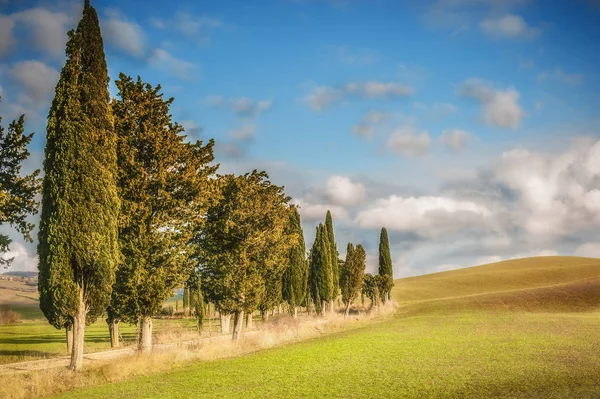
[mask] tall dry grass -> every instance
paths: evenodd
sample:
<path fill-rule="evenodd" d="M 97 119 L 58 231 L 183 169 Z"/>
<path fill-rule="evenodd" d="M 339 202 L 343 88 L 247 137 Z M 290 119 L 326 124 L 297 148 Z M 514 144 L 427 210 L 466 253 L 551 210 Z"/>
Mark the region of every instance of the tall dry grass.
<path fill-rule="evenodd" d="M 84 365 L 84 371 L 76 374 L 62 367 L 3 376 L 0 386 L 0 398 L 20 399 L 37 398 L 56 395 L 64 392 L 95 385 L 120 381 L 138 376 L 162 372 L 184 366 L 190 362 L 207 361 L 234 357 L 264 349 L 270 348 L 362 326 L 384 320 L 398 308 L 395 303 L 389 302 L 385 305 L 379 306 L 376 311 L 368 312 L 362 307 L 358 307 L 347 319 L 340 313 L 329 313 L 319 317 L 314 317 L 303 314 L 299 314 L 297 319 L 282 314 L 274 316 L 267 322 L 261 323 L 257 322 L 254 329 L 244 333 L 237 344 L 233 343 L 230 334 L 178 345 L 158 345 L 152 354 L 137 354 L 115 359 L 86 361 Z M 159 341 L 175 338 L 185 339 L 189 337 L 177 330 L 162 333 Z"/>

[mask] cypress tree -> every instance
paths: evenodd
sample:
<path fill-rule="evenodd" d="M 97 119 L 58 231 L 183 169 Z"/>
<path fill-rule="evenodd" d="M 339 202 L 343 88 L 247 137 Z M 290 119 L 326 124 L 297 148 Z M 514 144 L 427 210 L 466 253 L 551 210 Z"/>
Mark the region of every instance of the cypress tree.
<path fill-rule="evenodd" d="M 331 260 L 330 262 L 331 252 L 327 230 L 323 224 L 319 224 L 316 231 L 316 237 L 311 251 L 309 284 L 311 289 L 311 296 L 317 312 L 321 314 L 324 311 L 325 303 L 332 300 L 334 286 Z"/>
<path fill-rule="evenodd" d="M 50 323 L 58 329 L 72 322 L 74 326 L 73 349 L 70 368 L 78 371 L 82 368 L 85 325 L 91 323 L 105 311 L 109 301 L 118 259 L 117 223 L 119 203 L 116 187 L 116 139 L 112 125 L 109 106 L 108 77 L 100 28 L 96 11 L 86 0 L 82 17 L 75 31 L 69 31 L 66 52 L 67 60 L 61 72 L 48 118 L 42 194 L 42 212 L 38 239 L 40 307 Z"/>
<path fill-rule="evenodd" d="M 296 206 L 291 206 L 290 211 L 289 232 L 295 234 L 297 238 L 289 252 L 287 268 L 283 276 L 283 285 L 282 294 L 283 298 L 288 304 L 290 308 L 290 312 L 296 317 L 297 313 L 297 307 L 304 302 L 308 277 L 308 263 L 306 259 L 306 250 L 301 223 L 300 215 Z"/>
<path fill-rule="evenodd" d="M 117 274 L 120 300 L 126 304 L 124 317 L 131 323 L 138 323 L 140 330 L 139 351 L 150 351 L 152 346 L 152 316 L 159 313 L 165 300 L 188 279 L 194 268 L 194 255 L 193 246 L 189 245 L 196 231 L 201 225 L 211 194 L 210 178 L 219 166 L 209 166 L 213 159 L 213 140 L 204 146 L 201 142 L 191 143 L 187 142 L 181 125 L 171 120 L 170 107 L 174 98 L 164 99 L 159 85 L 155 86 L 143 82 L 139 76 L 135 82 L 131 77 L 121 74 L 116 82 L 120 98 L 112 103 L 118 142 L 118 188 L 122 206 L 119 224 L 119 239 L 122 257 Z M 189 296 L 183 310 L 189 310 Z"/>
<path fill-rule="evenodd" d="M 348 316 L 350 306 L 357 298 L 362 289 L 364 278 L 364 273 L 366 266 L 366 254 L 362 245 L 357 245 L 356 250 L 350 242 L 348 245 L 346 259 L 340 271 L 340 285 L 342 297 L 342 300 L 345 306 L 345 316 Z"/>
<path fill-rule="evenodd" d="M 391 290 L 393 286 L 393 268 L 389 246 L 389 242 L 386 228 L 382 227 L 380 235 L 379 250 L 379 272 L 381 284 L 381 290 L 380 294 L 383 301 L 384 302 L 391 299 Z"/>
<path fill-rule="evenodd" d="M 326 216 L 325 224 L 330 250 L 330 254 L 331 270 L 333 281 L 333 290 L 331 295 L 330 302 L 331 310 L 333 310 L 334 299 L 338 297 L 339 291 L 339 272 L 338 259 L 339 255 L 335 241 L 333 223 L 331 213 L 328 209 Z"/>

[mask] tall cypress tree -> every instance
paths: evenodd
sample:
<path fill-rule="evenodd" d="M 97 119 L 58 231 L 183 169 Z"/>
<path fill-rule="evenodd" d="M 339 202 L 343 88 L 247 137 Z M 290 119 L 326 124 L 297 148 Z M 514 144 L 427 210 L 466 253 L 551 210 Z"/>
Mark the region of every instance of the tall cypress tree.
<path fill-rule="evenodd" d="M 339 272 L 338 259 L 339 255 L 335 241 L 333 223 L 331 213 L 328 209 L 326 216 L 325 227 L 327 232 L 327 236 L 329 244 L 330 256 L 329 258 L 330 260 L 333 282 L 333 290 L 331 295 L 330 302 L 331 310 L 333 310 L 334 299 L 338 297 L 339 291 Z"/>
<path fill-rule="evenodd" d="M 308 263 L 306 259 L 306 249 L 301 222 L 300 215 L 296 206 L 291 206 L 290 210 L 289 233 L 295 233 L 297 236 L 297 240 L 290 249 L 288 259 L 288 265 L 283 277 L 283 288 L 282 292 L 283 298 L 288 304 L 295 318 L 297 314 L 297 307 L 303 302 L 308 278 Z"/>
<path fill-rule="evenodd" d="M 324 311 L 325 303 L 332 300 L 334 289 L 334 283 L 332 270 L 330 245 L 326 228 L 323 224 L 319 224 L 316 231 L 316 237 L 311 250 L 310 269 L 309 281 L 312 299 L 315 305 L 317 313 L 321 313 Z"/>
<path fill-rule="evenodd" d="M 38 239 L 40 307 L 51 324 L 58 329 L 73 321 L 73 347 L 70 368 L 76 371 L 82 369 L 85 325 L 92 322 L 105 311 L 109 301 L 119 255 L 117 238 L 119 202 L 116 186 L 116 140 L 110 114 L 108 85 L 109 81 L 98 17 L 95 10 L 86 0 L 82 17 L 75 31 L 70 31 L 66 51 L 67 59 L 60 76 L 48 117 L 42 196 L 42 212 Z"/>
<path fill-rule="evenodd" d="M 380 235 L 379 250 L 379 272 L 381 284 L 381 290 L 380 294 L 384 302 L 391 299 L 391 290 L 393 286 L 393 268 L 389 246 L 389 242 L 386 228 L 382 227 Z"/>

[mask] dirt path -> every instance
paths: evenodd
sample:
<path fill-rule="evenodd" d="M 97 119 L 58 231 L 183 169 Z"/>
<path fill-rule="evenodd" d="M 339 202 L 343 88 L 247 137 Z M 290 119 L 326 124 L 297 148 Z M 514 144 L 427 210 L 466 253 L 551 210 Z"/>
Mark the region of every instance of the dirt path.
<path fill-rule="evenodd" d="M 0 376 L 19 373 L 23 373 L 60 367 L 68 367 L 70 360 L 70 356 L 62 356 L 49 359 L 36 360 L 16 363 L 12 363 L 0 365 Z M 126 348 L 116 349 L 85 354 L 84 359 L 84 363 L 95 363 L 104 362 L 122 357 L 132 356 L 137 352 L 132 346 Z M 153 351 L 158 352 L 168 350 L 179 347 L 185 347 L 194 345 L 221 342 L 231 340 L 231 334 L 225 334 L 212 337 L 198 339 L 194 340 L 160 344 L 153 344 Z M 242 332 L 242 336 L 247 337 L 258 333 L 257 329 L 252 331 Z"/>

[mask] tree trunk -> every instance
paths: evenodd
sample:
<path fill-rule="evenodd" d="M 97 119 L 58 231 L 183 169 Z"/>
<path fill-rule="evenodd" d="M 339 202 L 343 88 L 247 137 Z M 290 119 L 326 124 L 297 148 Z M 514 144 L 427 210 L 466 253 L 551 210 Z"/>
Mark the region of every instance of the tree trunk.
<path fill-rule="evenodd" d="M 145 353 L 150 353 L 152 349 L 152 319 L 148 316 L 144 316 L 140 322 L 140 336 L 138 344 L 138 351 Z"/>
<path fill-rule="evenodd" d="M 250 312 L 246 314 L 246 328 L 249 329 L 253 328 L 253 317 L 252 312 Z"/>
<path fill-rule="evenodd" d="M 107 319 L 107 323 L 109 324 L 109 332 L 111 344 L 111 348 L 119 348 L 120 345 L 119 340 L 119 322 L 114 320 L 108 321 Z"/>
<path fill-rule="evenodd" d="M 221 314 L 221 330 L 222 334 L 228 334 L 229 332 L 229 330 L 231 315 L 227 314 Z"/>
<path fill-rule="evenodd" d="M 268 321 L 269 317 L 269 315 L 268 311 L 262 311 L 261 309 L 261 318 L 263 322 L 264 322 Z"/>
<path fill-rule="evenodd" d="M 70 355 L 72 355 L 73 341 L 73 328 L 72 326 L 70 327 L 66 327 L 65 329 L 66 333 L 67 353 Z"/>
<path fill-rule="evenodd" d="M 71 356 L 71 360 L 69 368 L 74 371 L 81 371 L 83 363 L 84 342 L 86 315 L 87 315 L 86 306 L 83 297 L 83 289 L 79 288 L 79 305 L 73 321 L 73 347 Z"/>
<path fill-rule="evenodd" d="M 346 319 L 349 315 L 350 302 L 348 302 L 348 304 L 346 306 L 344 316 Z"/>
<path fill-rule="evenodd" d="M 234 325 L 232 337 L 232 340 L 237 343 L 239 340 L 242 331 L 242 327 L 244 318 L 244 312 L 243 310 L 241 311 L 236 311 L 234 314 Z"/>
<path fill-rule="evenodd" d="M 294 307 L 294 316 L 293 314 L 294 319 L 297 319 L 298 313 L 298 308 L 296 307 Z"/>

